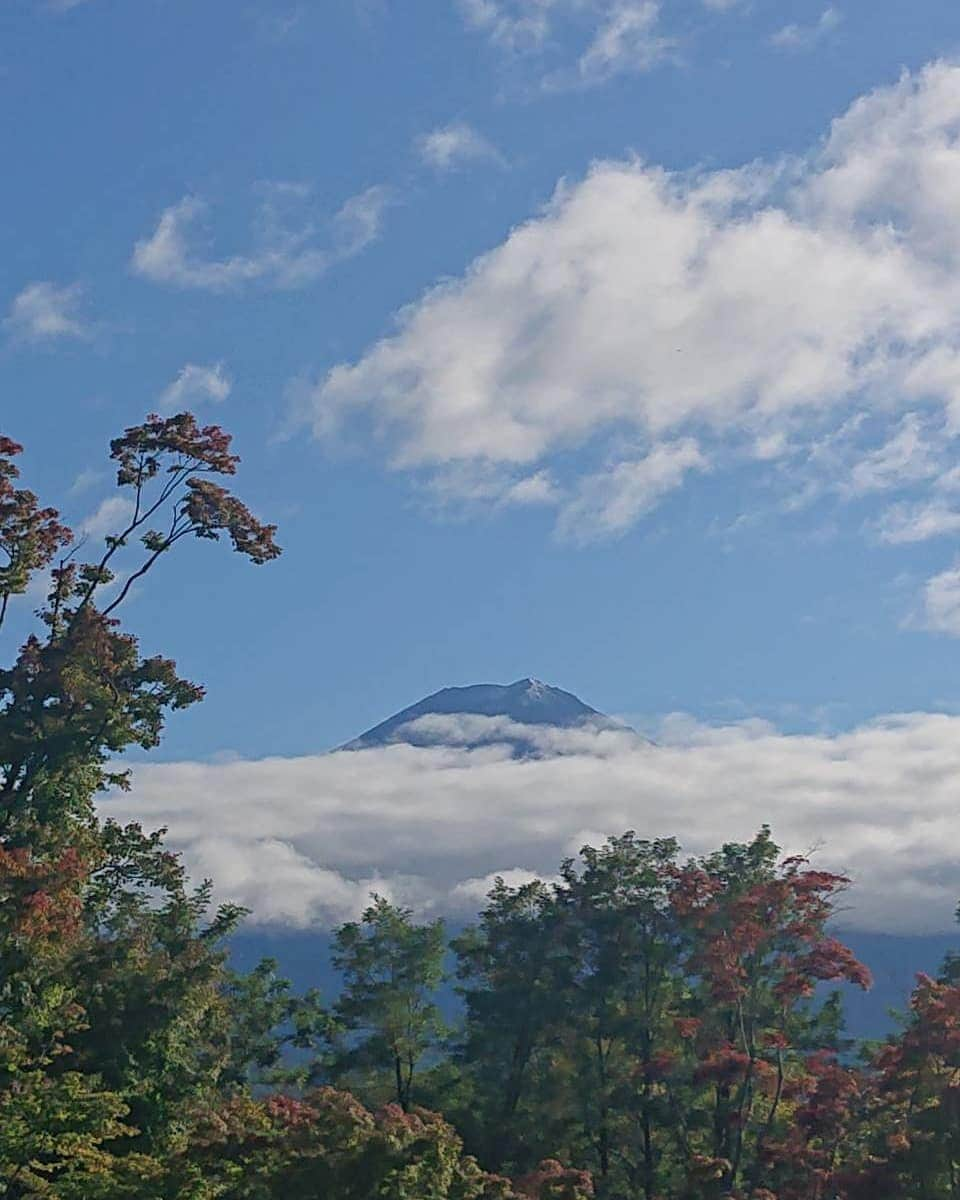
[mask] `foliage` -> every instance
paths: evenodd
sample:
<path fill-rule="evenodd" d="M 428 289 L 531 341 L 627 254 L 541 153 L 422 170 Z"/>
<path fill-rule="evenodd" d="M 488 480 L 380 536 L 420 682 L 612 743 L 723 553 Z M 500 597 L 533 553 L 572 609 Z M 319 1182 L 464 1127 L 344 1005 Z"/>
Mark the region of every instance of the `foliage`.
<path fill-rule="evenodd" d="M 456 941 L 468 1015 L 461 1055 L 475 1085 L 468 1107 L 484 1115 L 479 1136 L 458 1112 L 484 1160 L 513 1171 L 528 1169 L 549 1146 L 593 1170 L 600 1196 L 721 1196 L 788 1181 L 835 1157 L 832 1139 L 843 1126 L 822 1120 L 832 1094 L 846 1095 L 848 1071 L 836 1059 L 840 1048 L 836 1001 L 810 1003 L 817 984 L 825 979 L 869 984 L 867 972 L 824 928 L 844 880 L 794 859 L 783 862 L 765 829 L 750 845 L 727 845 L 715 855 L 680 865 L 675 841 L 646 842 L 629 833 L 563 864 L 557 885 L 534 883 L 513 890 L 499 881 L 478 927 Z M 797 1137 L 797 1114 L 810 1108 L 804 1138 Z"/>
<path fill-rule="evenodd" d="M 419 926 L 411 920 L 412 914 L 376 895 L 358 923 L 346 923 L 335 935 L 333 962 L 344 977 L 344 991 L 334 1010 L 344 1029 L 354 1035 L 339 1054 L 334 1071 L 341 1078 L 357 1072 L 388 1072 L 396 1102 L 405 1113 L 411 1108 L 415 1073 L 424 1056 L 438 1044 L 444 1029 L 432 996 L 443 976 L 444 927 L 441 921 Z"/>
<path fill-rule="evenodd" d="M 339 1200 L 444 1200 L 586 1200 L 592 1193 L 581 1173 L 566 1171 L 555 1164 L 544 1164 L 539 1176 L 524 1180 L 518 1193 L 507 1179 L 481 1171 L 474 1159 L 463 1155 L 461 1142 L 451 1127 L 434 1114 L 415 1108 L 407 1113 L 395 1103 L 372 1113 L 347 1093 L 323 1087 L 297 1098 L 275 1096 L 259 1101 L 246 1097 L 232 1100 L 210 1116 L 198 1131 L 197 1161 L 202 1165 L 210 1196 L 229 1196 L 234 1200 L 257 1200 L 275 1196 L 290 1200 L 313 1200 L 335 1196 Z"/>

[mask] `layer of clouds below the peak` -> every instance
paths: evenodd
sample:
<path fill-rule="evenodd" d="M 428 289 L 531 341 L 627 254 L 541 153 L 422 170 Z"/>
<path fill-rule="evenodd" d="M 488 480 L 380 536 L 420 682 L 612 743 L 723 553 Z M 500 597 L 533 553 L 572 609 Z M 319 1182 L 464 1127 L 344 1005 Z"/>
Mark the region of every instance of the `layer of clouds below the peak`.
<path fill-rule="evenodd" d="M 759 464 L 757 505 L 797 504 L 832 493 L 838 501 L 866 498 L 868 520 L 880 521 L 890 500 L 937 498 L 953 488 L 948 470 L 960 427 L 960 232 L 952 199 L 960 189 L 960 67 L 942 61 L 858 100 L 807 158 L 680 176 L 636 160 L 598 162 L 582 180 L 561 183 L 548 205 L 455 279 L 441 283 L 398 315 L 396 328 L 354 362 L 341 363 L 299 393 L 300 410 L 319 438 L 363 435 L 388 446 L 391 465 L 428 478 L 428 494 L 457 503 L 477 498 L 479 479 L 485 503 L 535 502 L 556 507 L 558 535 L 577 542 L 622 535 L 668 494 L 699 475 Z M 951 523 L 943 519 L 916 524 L 913 536 L 934 536 Z M 490 15 L 509 6 L 477 4 Z"/>
<path fill-rule="evenodd" d="M 553 875 L 562 856 L 631 828 L 644 837 L 678 836 L 689 853 L 706 852 L 729 840 L 749 839 L 765 821 L 786 853 L 818 847 L 817 864 L 847 872 L 855 880 L 842 923 L 868 929 L 905 932 L 949 930 L 960 889 L 960 717 L 936 714 L 892 716 L 836 736 L 788 736 L 759 721 L 726 728 L 705 727 L 680 716 L 665 722 L 653 746 L 628 731 L 490 727 L 501 739 L 521 734 L 545 755 L 517 761 L 495 738 L 480 748 L 396 745 L 387 748 L 290 759 L 138 766 L 132 794 L 111 796 L 101 805 L 104 814 L 169 828 L 169 843 L 183 851 L 192 875 L 216 880 L 219 897 L 248 905 L 259 922 L 326 926 L 357 914 L 373 889 L 424 912 L 472 913 L 497 872 L 516 882 L 534 873 Z M 458 718 L 449 718 L 448 738 L 476 739 L 478 717 L 462 728 Z"/>

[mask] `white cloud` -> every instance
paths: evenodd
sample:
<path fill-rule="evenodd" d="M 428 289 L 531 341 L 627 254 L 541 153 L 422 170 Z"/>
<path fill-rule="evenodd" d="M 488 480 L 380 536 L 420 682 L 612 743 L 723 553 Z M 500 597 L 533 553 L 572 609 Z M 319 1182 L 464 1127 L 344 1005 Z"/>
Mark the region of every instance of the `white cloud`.
<path fill-rule="evenodd" d="M 486 160 L 503 164 L 503 157 L 490 141 L 471 126 L 463 122 L 456 122 L 436 128 L 417 139 L 417 152 L 424 163 L 438 170 L 448 171 L 468 163 Z"/>
<path fill-rule="evenodd" d="M 425 493 L 438 509 L 497 510 L 513 506 L 553 506 L 561 496 L 550 471 L 542 470 L 527 474 L 508 471 L 479 463 L 455 464 L 448 469 L 436 473 L 427 483 Z"/>
<path fill-rule="evenodd" d="M 954 566 L 936 575 L 927 581 L 923 594 L 923 623 L 927 629 L 960 638 L 960 564 Z"/>
<path fill-rule="evenodd" d="M 456 885 L 451 892 L 451 897 L 465 907 L 477 911 L 483 907 L 486 898 L 495 885 L 498 879 L 502 879 L 507 886 L 513 888 L 521 887 L 542 877 L 540 873 L 524 868 L 516 867 L 489 873 L 482 877 L 467 879 Z"/>
<path fill-rule="evenodd" d="M 960 424 L 960 232 L 950 206 L 960 187 L 960 67 L 939 62 L 857 101 L 807 159 L 679 176 L 638 161 L 596 163 L 583 180 L 561 183 L 548 205 L 455 279 L 442 282 L 398 314 L 395 329 L 354 362 L 338 364 L 307 393 L 304 409 L 318 437 L 328 437 L 345 425 L 369 426 L 390 450 L 393 467 L 438 474 L 443 486 L 452 480 L 549 472 L 559 506 L 601 486 L 575 450 L 589 445 L 616 463 L 624 436 L 639 445 L 638 461 L 665 443 L 697 442 L 704 467 L 781 455 L 788 464 L 808 458 L 815 491 L 858 497 L 894 487 L 934 485 Z M 549 5 L 523 11 L 546 20 L 554 10 Z M 775 479 L 796 483 L 786 468 Z M 850 423 L 851 410 L 870 420 Z"/>
<path fill-rule="evenodd" d="M 840 486 L 855 495 L 887 490 L 939 475 L 943 468 L 941 457 L 944 446 L 942 432 L 931 431 L 919 415 L 911 412 L 906 414 L 887 441 L 875 449 L 865 454 L 853 464 L 847 477 L 840 481 Z"/>
<path fill-rule="evenodd" d="M 128 523 L 134 511 L 134 504 L 126 496 L 110 496 L 102 501 L 95 510 L 80 522 L 80 532 L 88 537 L 97 538 L 120 533 Z"/>
<path fill-rule="evenodd" d="M 914 543 L 938 537 L 960 533 L 960 511 L 951 508 L 940 500 L 929 503 L 904 503 L 891 506 L 881 517 L 876 528 L 882 540 L 892 544 Z"/>
<path fill-rule="evenodd" d="M 274 184 L 266 188 L 254 231 L 254 246 L 246 253 L 221 258 L 207 257 L 197 248 L 197 228 L 208 207 L 201 199 L 189 195 L 163 212 L 153 233 L 137 242 L 131 259 L 134 272 L 156 283 L 220 292 L 235 290 L 253 282 L 280 289 L 300 287 L 320 277 L 335 264 L 359 253 L 380 235 L 385 210 L 391 198 L 388 188 L 374 186 L 347 200 L 333 218 L 318 228 L 310 203 L 310 189 L 294 184 Z"/>
<path fill-rule="evenodd" d="M 486 32 L 495 43 L 514 49 L 535 46 L 542 42 L 549 30 L 556 10 L 566 0 L 460 0 L 460 7 L 469 26 Z"/>
<path fill-rule="evenodd" d="M 228 398 L 232 389 L 232 383 L 222 362 L 206 366 L 189 363 L 182 368 L 174 380 L 162 393 L 159 400 L 159 408 L 162 413 L 171 413 L 196 406 L 204 401 L 221 402 Z"/>
<path fill-rule="evenodd" d="M 773 45 L 781 49 L 798 50 L 805 50 L 813 48 L 838 28 L 842 21 L 842 12 L 831 6 L 825 9 L 818 20 L 810 25 L 802 25 L 795 23 L 787 24 L 772 34 L 770 40 Z"/>
<path fill-rule="evenodd" d="M 256 918 L 298 925 L 335 922 L 359 912 L 370 890 L 383 891 L 424 912 L 474 912 L 484 884 L 497 873 L 554 874 L 562 857 L 580 844 L 633 828 L 643 837 L 678 836 L 689 854 L 709 851 L 732 839 L 748 839 L 767 821 L 787 854 L 823 845 L 816 862 L 854 876 L 844 923 L 862 928 L 902 932 L 950 930 L 960 886 L 960 824 L 955 783 L 960 774 L 960 718 L 937 713 L 886 717 L 839 735 L 786 736 L 762 721 L 718 729 L 677 717 L 666 724 L 655 746 L 619 731 L 522 729 L 561 756 L 516 761 L 495 744 L 479 749 L 401 746 L 293 759 L 138 766 L 132 793 L 111 795 L 100 802 L 104 814 L 141 820 L 147 827 L 170 826 L 169 842 L 183 851 L 194 878 L 214 877 L 221 897 L 250 905 Z M 954 613 L 960 612 L 960 572 L 954 572 Z"/>
<path fill-rule="evenodd" d="M 673 7 L 658 0 L 457 0 L 468 27 L 486 34 L 492 44 L 512 55 L 532 59 L 537 68 L 562 61 L 540 77 L 543 86 L 549 89 L 599 84 L 618 74 L 647 71 L 665 59 L 675 44 L 675 39 L 663 30 L 663 9 Z M 743 0 L 703 0 L 704 8 L 721 12 L 739 7 Z"/>
<path fill-rule="evenodd" d="M 559 536 L 581 543 L 623 535 L 639 518 L 654 509 L 663 496 L 681 486 L 689 471 L 703 469 L 707 464 L 695 441 L 688 438 L 657 445 L 641 459 L 618 462 L 605 471 L 588 476 L 581 481 L 576 495 L 563 506 L 558 521 Z"/>
<path fill-rule="evenodd" d="M 603 82 L 615 75 L 627 72 L 647 70 L 661 60 L 671 47 L 673 42 L 659 33 L 660 5 L 656 0 L 642 0 L 635 2 L 626 1 L 612 7 L 578 62 L 577 67 L 580 78 L 585 83 Z"/>
<path fill-rule="evenodd" d="M 37 342 L 50 339 L 67 338 L 86 338 L 91 331 L 78 312 L 84 289 L 79 285 L 59 286 L 51 282 L 39 281 L 28 285 L 14 298 L 8 315 L 2 324 L 15 339 Z"/>
<path fill-rule="evenodd" d="M 105 473 L 99 469 L 91 468 L 87 468 L 78 473 L 70 487 L 69 491 L 71 495 L 77 495 L 87 491 L 101 482 L 105 478 Z"/>

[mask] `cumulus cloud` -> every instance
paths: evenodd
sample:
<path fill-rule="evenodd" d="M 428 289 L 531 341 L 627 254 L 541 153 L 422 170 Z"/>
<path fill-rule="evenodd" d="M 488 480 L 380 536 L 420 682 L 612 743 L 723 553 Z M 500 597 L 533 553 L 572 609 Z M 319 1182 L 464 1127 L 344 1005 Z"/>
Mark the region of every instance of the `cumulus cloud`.
<path fill-rule="evenodd" d="M 39 281 L 28 284 L 13 300 L 8 314 L 3 323 L 10 335 L 16 339 L 34 342 L 65 338 L 84 338 L 90 335 L 90 328 L 78 312 L 84 291 L 80 285 L 59 286 L 51 282 Z"/>
<path fill-rule="evenodd" d="M 131 266 L 135 273 L 156 283 L 215 292 L 232 291 L 254 283 L 281 289 L 303 286 L 325 274 L 335 264 L 359 253 L 380 235 L 384 214 L 392 196 L 386 186 L 371 187 L 349 199 L 331 219 L 317 223 L 309 189 L 298 184 L 271 184 L 265 190 L 253 232 L 253 244 L 249 252 L 217 258 L 204 255 L 198 244 L 198 227 L 209 208 L 201 198 L 190 195 L 164 210 L 153 233 L 135 243 Z"/>
<path fill-rule="evenodd" d="M 762 721 L 716 729 L 679 716 L 668 722 L 652 746 L 626 730 L 564 730 L 521 727 L 524 737 L 540 738 L 559 754 L 516 761 L 496 738 L 480 748 L 404 745 L 302 758 L 138 766 L 132 793 L 107 796 L 101 803 L 103 814 L 169 828 L 169 842 L 181 850 L 194 877 L 216 879 L 220 897 L 251 906 L 256 920 L 296 925 L 327 924 L 355 915 L 374 889 L 426 913 L 474 913 L 486 886 L 498 872 L 515 881 L 537 874 L 552 876 L 562 858 L 580 845 L 634 828 L 643 837 L 679 836 L 687 853 L 707 852 L 732 839 L 748 839 L 767 821 L 787 854 L 821 846 L 815 861 L 853 876 L 843 923 L 858 928 L 906 932 L 950 930 L 960 885 L 960 821 L 955 795 L 960 769 L 960 718 L 941 714 L 908 714 L 880 719 L 840 735 L 786 736 Z M 960 612 L 960 572 L 954 572 L 954 612 Z M 499 731 L 502 737 L 516 736 L 516 727 Z"/>
<path fill-rule="evenodd" d="M 773 45 L 781 49 L 792 50 L 807 50 L 812 49 L 838 28 L 842 21 L 842 13 L 832 6 L 825 9 L 818 20 L 814 24 L 806 25 L 792 23 L 785 25 L 772 34 L 770 40 Z"/>
<path fill-rule="evenodd" d="M 306 390 L 303 411 L 320 439 L 346 427 L 371 430 L 389 448 L 392 467 L 431 475 L 436 486 L 455 492 L 458 480 L 493 479 L 548 472 L 563 528 L 586 511 L 597 535 L 619 530 L 651 509 L 643 473 L 675 447 L 697 445 L 697 470 L 762 459 L 776 466 L 766 477 L 795 487 L 806 469 L 811 490 L 856 499 L 896 489 L 935 487 L 960 429 L 960 231 L 950 205 L 960 186 L 960 67 L 941 61 L 858 100 L 807 158 L 680 175 L 635 160 L 597 162 L 584 179 L 561 182 L 549 204 L 454 279 L 440 283 L 398 314 L 394 329 L 354 361 L 338 364 Z M 599 475 L 577 448 L 604 448 L 612 467 Z M 521 9 L 537 28 L 556 14 L 548 3 Z M 484 3 L 485 21 L 506 17 L 508 6 Z M 625 438 L 637 448 L 629 461 L 621 451 Z"/>
<path fill-rule="evenodd" d="M 210 365 L 186 364 L 159 397 L 159 408 L 162 413 L 171 413 L 196 406 L 205 401 L 222 402 L 228 398 L 232 389 L 232 383 L 222 362 Z"/>
<path fill-rule="evenodd" d="M 437 128 L 421 136 L 417 141 L 417 151 L 422 161 L 429 166 L 441 171 L 449 171 L 469 163 L 486 160 L 503 165 L 504 161 L 501 154 L 491 142 L 471 126 L 463 122 L 455 122 L 448 125 Z"/>

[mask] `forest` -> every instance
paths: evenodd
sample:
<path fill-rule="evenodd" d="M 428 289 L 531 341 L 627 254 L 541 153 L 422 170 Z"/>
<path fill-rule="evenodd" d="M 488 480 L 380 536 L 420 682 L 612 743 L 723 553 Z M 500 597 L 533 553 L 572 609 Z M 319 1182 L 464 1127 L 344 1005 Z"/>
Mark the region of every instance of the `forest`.
<path fill-rule="evenodd" d="M 201 701 L 203 688 L 181 677 L 172 658 L 146 656 L 120 620 L 132 590 L 170 577 L 176 545 L 189 537 L 226 544 L 258 566 L 279 556 L 275 526 L 259 521 L 227 485 L 240 463 L 226 433 L 185 414 L 150 418 L 116 437 L 108 451 L 131 515 L 95 555 L 20 479 L 18 443 L 0 435 L 0 638 L 14 611 L 37 606 L 36 625 L 0 666 L 0 1196 L 73 1200 L 589 1200 L 938 1200 L 960 1196 L 960 958 L 948 958 L 937 977 L 919 976 L 908 1010 L 884 1042 L 863 1044 L 846 1037 L 839 984 L 870 987 L 869 972 L 831 932 L 831 918 L 849 881 L 780 851 L 770 830 L 691 860 L 676 842 L 626 832 L 559 864 L 555 878 L 512 887 L 499 880 L 473 926 L 455 935 L 376 895 L 360 919 L 334 931 L 334 963 L 344 983 L 337 997 L 294 992 L 269 959 L 245 975 L 230 968 L 229 941 L 246 914 L 214 900 L 216 881 L 192 882 L 161 831 L 101 819 L 96 802 L 105 790 L 131 787 L 122 752 L 158 746 L 167 714 Z M 445 976 L 452 977 L 463 1015 L 452 1020 L 437 1001 Z"/>

